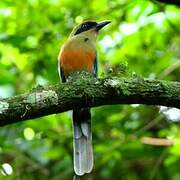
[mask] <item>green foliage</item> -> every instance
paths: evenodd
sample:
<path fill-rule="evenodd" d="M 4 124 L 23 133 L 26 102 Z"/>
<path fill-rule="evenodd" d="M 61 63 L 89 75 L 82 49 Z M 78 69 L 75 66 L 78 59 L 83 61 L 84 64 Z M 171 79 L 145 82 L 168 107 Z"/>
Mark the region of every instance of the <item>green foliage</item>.
<path fill-rule="evenodd" d="M 67 38 L 74 25 L 85 19 L 112 20 L 111 24 L 100 33 L 98 47 L 99 67 L 99 76 L 108 76 L 115 73 L 119 76 L 128 76 L 132 74 L 137 74 L 147 78 L 154 79 L 180 80 L 180 9 L 172 5 L 160 4 L 145 0 L 137 1 L 121 0 L 89 0 L 85 1 L 81 0 L 30 0 L 24 1 L 2 0 L 0 6 L 0 97 L 6 97 L 11 96 L 31 90 L 35 85 L 54 84 L 59 82 L 57 67 L 57 58 L 60 47 Z M 95 166 L 93 172 L 88 178 L 109 180 L 114 179 L 125 179 L 129 180 L 146 179 L 179 179 L 180 175 L 180 150 L 180 129 L 178 123 L 180 119 L 179 112 L 171 109 L 161 110 L 157 107 L 149 106 L 135 105 L 113 105 L 92 109 L 94 149 L 95 157 Z M 62 180 L 72 179 L 73 174 L 72 157 L 72 140 L 71 113 L 68 112 L 3 127 L 0 132 L 0 156 L 1 170 L 0 179 L 43 179 Z M 143 144 L 141 138 L 147 136 L 161 138 L 168 138 L 174 141 L 174 145 L 167 147 L 160 147 Z M 177 122 L 173 122 L 173 117 Z"/>

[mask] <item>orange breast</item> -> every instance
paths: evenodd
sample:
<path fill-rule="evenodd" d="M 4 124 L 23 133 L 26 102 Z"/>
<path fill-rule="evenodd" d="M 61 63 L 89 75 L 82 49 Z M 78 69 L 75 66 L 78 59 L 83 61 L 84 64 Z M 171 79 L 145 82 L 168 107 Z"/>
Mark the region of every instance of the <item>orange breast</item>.
<path fill-rule="evenodd" d="M 78 70 L 85 70 L 91 72 L 92 72 L 95 59 L 96 54 L 94 52 L 86 50 L 78 49 L 68 49 L 70 50 L 65 49 L 61 52 L 60 56 L 61 66 L 64 72 L 65 76 L 69 75 L 69 74 Z"/>

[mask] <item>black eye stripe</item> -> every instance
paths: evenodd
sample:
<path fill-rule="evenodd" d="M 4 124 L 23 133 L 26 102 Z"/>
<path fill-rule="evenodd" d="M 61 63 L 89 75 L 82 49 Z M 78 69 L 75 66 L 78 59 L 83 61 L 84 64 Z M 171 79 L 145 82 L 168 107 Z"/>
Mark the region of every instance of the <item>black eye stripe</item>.
<path fill-rule="evenodd" d="M 86 31 L 90 29 L 96 25 L 98 24 L 95 22 L 89 21 L 84 23 L 77 29 L 77 30 L 74 35 L 80 34 L 82 32 Z"/>

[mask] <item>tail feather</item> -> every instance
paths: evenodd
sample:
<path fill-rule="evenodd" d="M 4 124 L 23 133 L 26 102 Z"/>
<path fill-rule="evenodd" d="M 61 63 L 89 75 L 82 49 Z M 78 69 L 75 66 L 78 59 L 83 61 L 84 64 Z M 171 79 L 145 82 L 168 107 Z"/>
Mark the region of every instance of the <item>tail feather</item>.
<path fill-rule="evenodd" d="M 74 169 L 76 174 L 80 176 L 85 174 L 86 173 L 90 173 L 93 167 L 93 158 L 92 139 L 91 125 L 90 110 L 87 108 L 81 108 L 83 109 L 73 111 L 73 118 L 74 138 Z"/>
<path fill-rule="evenodd" d="M 80 126 L 81 126 L 82 133 L 85 137 L 90 138 L 92 139 L 91 128 L 91 121 L 88 122 L 84 121 L 85 122 L 81 122 Z"/>

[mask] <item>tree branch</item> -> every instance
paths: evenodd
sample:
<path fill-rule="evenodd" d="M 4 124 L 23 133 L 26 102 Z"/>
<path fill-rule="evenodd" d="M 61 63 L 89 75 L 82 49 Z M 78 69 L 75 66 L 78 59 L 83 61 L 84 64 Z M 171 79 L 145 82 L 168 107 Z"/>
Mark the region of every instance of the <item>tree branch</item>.
<path fill-rule="evenodd" d="M 137 104 L 156 105 L 160 105 L 172 107 L 180 108 L 180 82 L 173 82 L 158 80 L 152 80 L 144 79 L 139 77 L 129 78 L 121 78 L 113 77 L 101 79 L 95 79 L 91 77 L 86 73 L 76 73 L 74 76 L 69 78 L 68 82 L 63 84 L 51 86 L 44 86 L 46 87 L 39 86 L 33 89 L 29 92 L 24 94 L 9 98 L 4 99 L 0 99 L 0 126 L 2 126 L 13 123 L 21 121 L 35 118 L 56 113 L 59 113 L 77 108 L 86 106 L 93 107 L 104 105 L 119 104 Z"/>
<path fill-rule="evenodd" d="M 180 6 L 180 1 L 178 0 L 154 0 L 156 1 L 168 4 Z"/>

